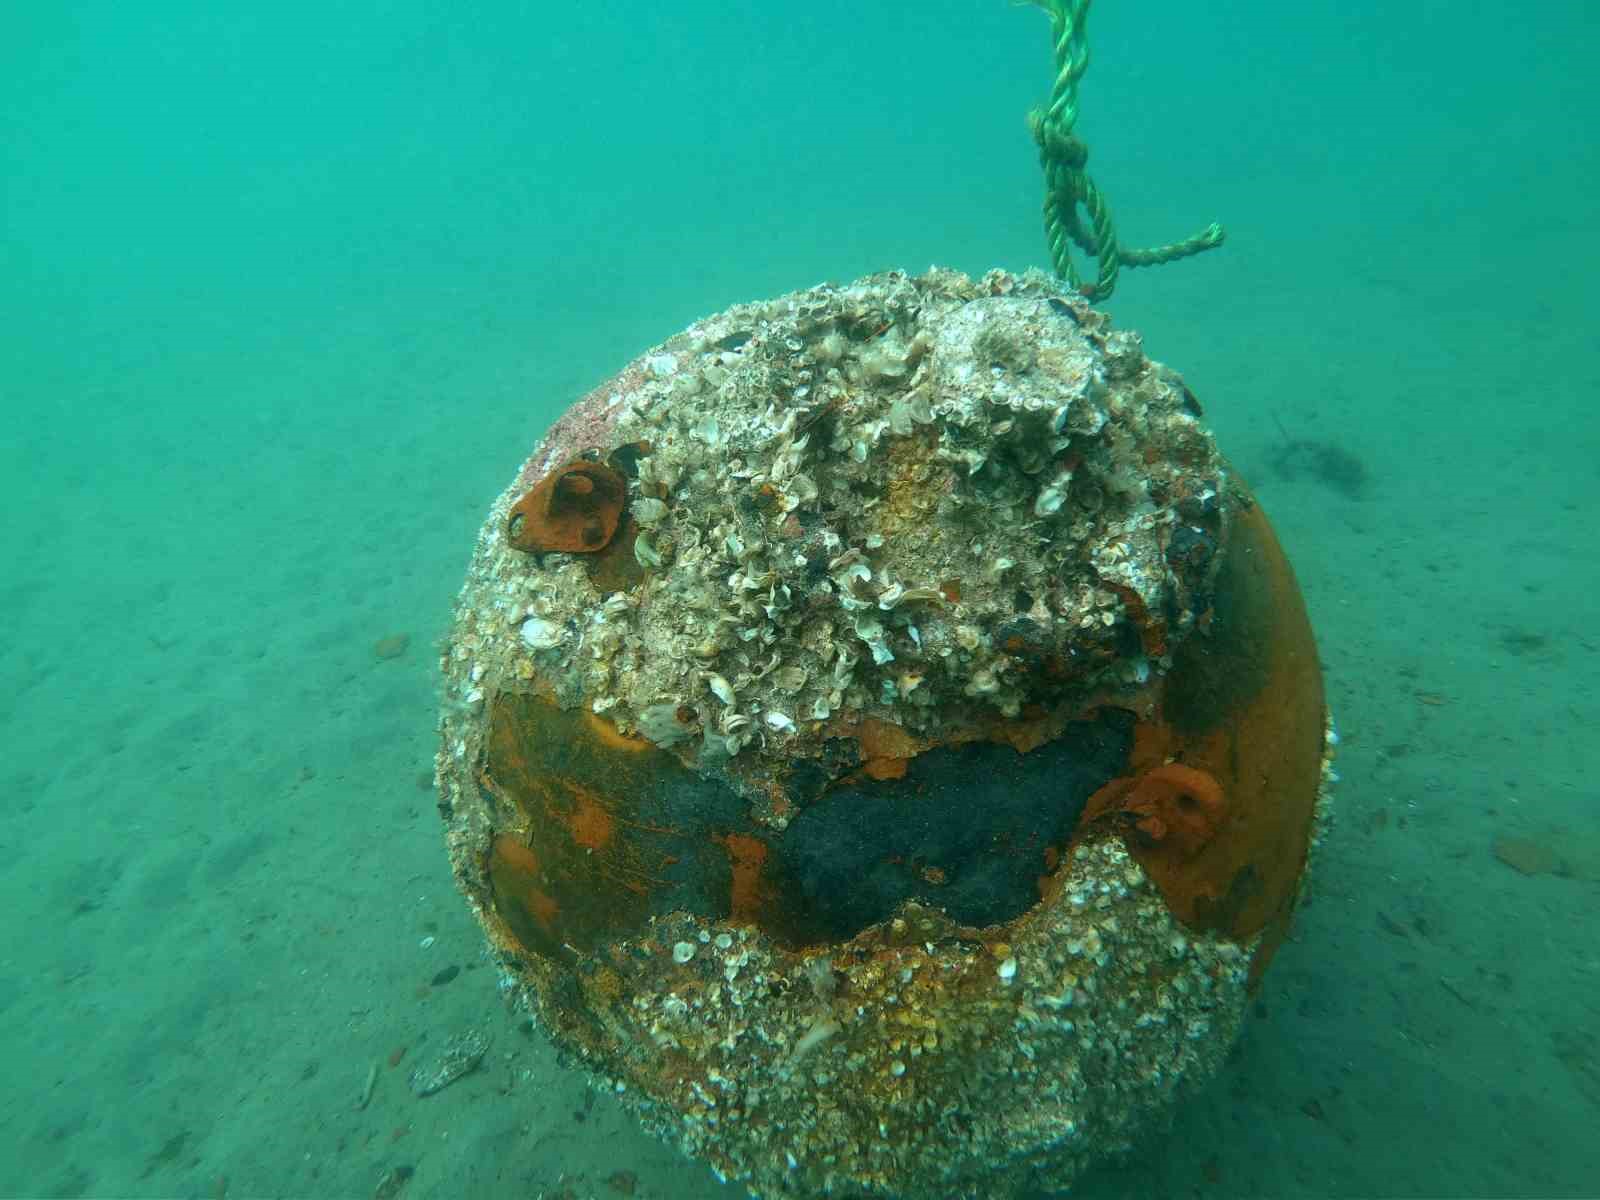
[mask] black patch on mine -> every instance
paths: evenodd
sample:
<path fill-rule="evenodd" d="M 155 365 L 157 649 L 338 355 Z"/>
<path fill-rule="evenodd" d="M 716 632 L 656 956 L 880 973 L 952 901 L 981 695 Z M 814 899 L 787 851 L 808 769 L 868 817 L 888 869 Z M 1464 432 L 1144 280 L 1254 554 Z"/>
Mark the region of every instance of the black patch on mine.
<path fill-rule="evenodd" d="M 1037 879 L 1046 872 L 1045 849 L 1065 843 L 1094 791 L 1124 773 L 1132 750 L 1133 715 L 1106 709 L 1094 718 L 1072 724 L 1060 738 L 1025 755 L 997 743 L 973 743 L 931 750 L 912 759 L 903 779 L 863 782 L 835 788 L 800 813 L 776 842 L 786 889 L 794 889 L 812 935 L 828 940 L 846 940 L 868 925 L 888 918 L 907 899 L 942 910 L 959 923 L 981 927 L 1013 919 L 1038 902 Z"/>

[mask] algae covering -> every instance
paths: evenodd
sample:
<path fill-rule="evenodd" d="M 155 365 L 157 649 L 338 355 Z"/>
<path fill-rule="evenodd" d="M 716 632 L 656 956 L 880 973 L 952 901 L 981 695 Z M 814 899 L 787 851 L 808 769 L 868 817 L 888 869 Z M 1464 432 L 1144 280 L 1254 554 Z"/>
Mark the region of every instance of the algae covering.
<path fill-rule="evenodd" d="M 691 326 L 573 404 L 535 449 L 482 528 L 447 647 L 438 788 L 455 872 L 504 967 L 507 993 L 655 1130 L 759 1195 L 1003 1196 L 1067 1184 L 1088 1162 L 1127 1146 L 1188 1087 L 1212 1075 L 1232 1041 L 1252 987 L 1288 927 L 1322 809 L 1329 740 L 1316 652 L 1295 580 L 1262 512 L 1219 454 L 1188 388 L 1085 302 L 1039 274 L 912 277 L 892 273 L 735 308 Z"/>

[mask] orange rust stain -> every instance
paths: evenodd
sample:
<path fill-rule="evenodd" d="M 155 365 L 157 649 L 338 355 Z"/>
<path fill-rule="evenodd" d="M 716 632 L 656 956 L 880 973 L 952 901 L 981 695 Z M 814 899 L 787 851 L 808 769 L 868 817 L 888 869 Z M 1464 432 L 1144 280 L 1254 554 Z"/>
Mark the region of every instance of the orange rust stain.
<path fill-rule="evenodd" d="M 1222 787 L 1211 774 L 1177 763 L 1166 763 L 1134 776 L 1115 779 L 1090 796 L 1082 819 L 1084 827 L 1109 826 L 1123 832 L 1131 851 L 1162 892 L 1175 915 L 1190 924 L 1202 924 L 1205 907 L 1221 902 L 1223 892 L 1211 863 L 1196 860 L 1224 831 L 1229 810 Z"/>
<path fill-rule="evenodd" d="M 981 715 L 952 731 L 946 739 L 935 741 L 913 735 L 896 724 L 868 717 L 854 723 L 839 723 L 833 726 L 838 736 L 855 737 L 859 742 L 862 761 L 860 774 L 879 781 L 904 778 L 911 758 L 937 746 L 956 746 L 976 742 L 991 742 L 1010 746 L 1020 754 L 1029 753 L 1057 739 L 1079 714 L 1064 708 L 1050 709 L 1031 704 L 1019 718 L 1006 718 L 993 713 Z"/>
<path fill-rule="evenodd" d="M 1135 778 L 1118 778 L 1100 789 L 1089 799 L 1083 819 L 1094 822 L 1115 812 L 1125 814 L 1144 839 L 1147 848 L 1157 844 L 1183 862 L 1192 858 L 1221 831 L 1228 813 L 1222 786 L 1210 774 L 1178 763 L 1169 763 L 1154 768 Z"/>
<path fill-rule="evenodd" d="M 923 748 L 918 740 L 897 724 L 866 716 L 860 721 L 857 732 L 863 756 L 867 758 L 888 757 L 910 758 Z"/>
<path fill-rule="evenodd" d="M 1147 767 L 1165 761 L 1172 743 L 1171 730 L 1153 716 L 1153 711 L 1146 714 L 1147 719 L 1141 721 L 1134 727 L 1134 741 L 1130 759 L 1132 764 L 1141 764 Z"/>
<path fill-rule="evenodd" d="M 722 844 L 728 855 L 731 871 L 730 906 L 732 919 L 737 922 L 755 922 L 770 898 L 770 889 L 762 877 L 769 854 L 768 846 L 758 838 L 747 834 L 730 833 L 716 839 Z"/>
<path fill-rule="evenodd" d="M 497 910 L 522 946 L 547 957 L 563 958 L 568 945 L 584 949 L 610 935 L 640 928 L 672 885 L 666 876 L 674 861 L 690 852 L 678 831 L 662 827 L 645 801 L 666 777 L 682 775 L 686 768 L 653 745 L 636 746 L 606 722 L 579 711 L 567 711 L 539 696 L 505 693 L 492 706 L 483 782 L 516 836 L 498 836 L 488 867 Z"/>
<path fill-rule="evenodd" d="M 580 848 L 591 851 L 603 850 L 612 844 L 617 832 L 617 821 L 597 793 L 571 780 L 563 780 L 562 784 L 571 797 L 573 805 L 565 820 L 574 842 Z"/>
<path fill-rule="evenodd" d="M 1019 753 L 1028 753 L 1053 740 L 1063 732 L 1066 724 L 1062 713 L 1047 713 L 1040 716 L 1025 716 L 1019 719 L 994 718 L 985 724 L 981 733 L 981 739 L 1009 745 Z"/>
<path fill-rule="evenodd" d="M 863 774 L 875 780 L 891 780 L 905 777 L 908 761 L 928 747 L 928 743 L 911 735 L 898 724 L 868 717 L 847 725 L 840 730 L 841 736 L 854 736 L 859 742 Z"/>
<path fill-rule="evenodd" d="M 1082 714 L 1077 710 L 1029 705 L 1018 718 L 1005 718 L 991 712 L 974 716 L 950 732 L 949 736 L 938 741 L 913 735 L 897 724 L 869 717 L 853 720 L 837 720 L 827 727 L 830 736 L 853 737 L 859 742 L 862 764 L 859 774 L 878 781 L 904 778 L 911 758 L 939 746 L 957 746 L 975 742 L 993 742 L 1009 746 L 1024 755 L 1060 737 L 1070 723 Z"/>
<path fill-rule="evenodd" d="M 519 942 L 530 948 L 550 948 L 560 942 L 555 929 L 561 906 L 544 888 L 538 855 L 510 834 L 500 834 L 493 840 L 487 870 L 496 910 Z"/>
<path fill-rule="evenodd" d="M 907 774 L 908 759 L 895 757 L 868 758 L 861 769 L 866 776 L 875 780 L 885 781 L 903 778 Z"/>
<path fill-rule="evenodd" d="M 493 849 L 494 853 L 505 866 L 524 872 L 530 875 L 536 875 L 540 869 L 538 857 L 532 849 L 508 835 L 502 834 L 496 838 Z"/>
<path fill-rule="evenodd" d="M 1114 827 L 1162 893 L 1173 915 L 1189 926 L 1239 940 L 1265 934 L 1251 969 L 1256 979 L 1288 931 L 1308 853 L 1324 748 L 1325 714 L 1321 675 L 1309 622 L 1291 569 L 1259 507 L 1247 502 L 1233 512 L 1217 579 L 1215 613 L 1208 628 L 1179 644 L 1153 709 L 1138 720 L 1127 774 L 1091 796 L 1076 836 Z"/>
<path fill-rule="evenodd" d="M 1132 587 L 1109 580 L 1106 586 L 1122 599 L 1127 617 L 1139 633 L 1144 653 L 1148 658 L 1159 658 L 1166 654 L 1169 647 L 1166 623 L 1153 617 L 1140 593 Z"/>
<path fill-rule="evenodd" d="M 633 753 L 649 751 L 653 748 L 653 744 L 643 737 L 626 735 L 619 730 L 616 725 L 591 711 L 585 711 L 582 715 L 584 730 L 602 744 L 605 748 L 621 750 Z"/>
<path fill-rule="evenodd" d="M 622 475 L 610 467 L 581 457 L 562 465 L 534 485 L 511 509 L 508 515 L 508 540 L 514 548 L 527 552 L 560 551 L 574 553 L 594 553 L 604 548 L 615 535 L 626 500 L 626 481 Z"/>

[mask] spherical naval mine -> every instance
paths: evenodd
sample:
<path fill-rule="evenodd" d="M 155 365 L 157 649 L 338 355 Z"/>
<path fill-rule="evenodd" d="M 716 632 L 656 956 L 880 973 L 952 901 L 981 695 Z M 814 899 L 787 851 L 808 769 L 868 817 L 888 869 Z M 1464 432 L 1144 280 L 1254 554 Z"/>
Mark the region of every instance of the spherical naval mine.
<path fill-rule="evenodd" d="M 1126 1148 L 1222 1062 L 1256 983 L 1288 929 L 1325 804 L 1329 737 L 1317 656 L 1298 586 L 1261 508 L 1219 454 L 1178 374 L 1146 358 L 1139 340 L 1042 275 L 887 274 L 732 309 L 691 326 L 573 404 L 538 445 L 483 526 L 446 649 L 439 792 L 455 874 L 506 970 L 510 990 L 554 1040 L 619 1093 L 646 1125 L 760 1195 L 1011 1196 L 1064 1187 L 1092 1161 Z"/>

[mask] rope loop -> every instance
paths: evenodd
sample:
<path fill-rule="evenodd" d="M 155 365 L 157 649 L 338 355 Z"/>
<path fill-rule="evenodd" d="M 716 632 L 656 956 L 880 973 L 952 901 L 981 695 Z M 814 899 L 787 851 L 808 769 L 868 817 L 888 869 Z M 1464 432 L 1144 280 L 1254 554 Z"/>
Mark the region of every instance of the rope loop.
<path fill-rule="evenodd" d="M 1057 72 L 1048 106 L 1028 114 L 1028 124 L 1038 148 L 1046 185 L 1044 216 L 1047 244 L 1056 274 L 1089 299 L 1103 301 L 1112 295 L 1120 268 L 1155 265 L 1179 260 L 1222 245 L 1226 235 L 1217 223 L 1178 243 L 1133 250 L 1120 248 L 1107 201 L 1087 171 L 1088 145 L 1074 133 L 1078 106 L 1077 88 L 1089 62 L 1086 22 L 1090 0 L 1029 0 L 1050 16 Z M 1097 263 L 1097 276 L 1091 284 L 1081 277 L 1071 255 L 1072 247 Z"/>

